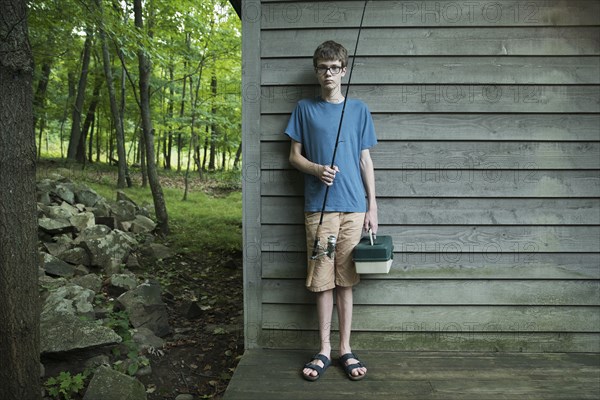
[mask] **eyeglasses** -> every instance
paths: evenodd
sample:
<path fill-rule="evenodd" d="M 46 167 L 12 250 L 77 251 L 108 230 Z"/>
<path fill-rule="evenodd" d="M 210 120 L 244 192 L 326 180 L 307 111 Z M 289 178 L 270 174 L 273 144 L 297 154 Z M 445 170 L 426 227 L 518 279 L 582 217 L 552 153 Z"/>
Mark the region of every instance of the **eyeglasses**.
<path fill-rule="evenodd" d="M 319 75 L 324 75 L 329 71 L 330 71 L 332 75 L 336 75 L 340 73 L 342 71 L 343 67 L 335 65 L 330 67 L 320 66 L 316 67 L 315 70 Z"/>

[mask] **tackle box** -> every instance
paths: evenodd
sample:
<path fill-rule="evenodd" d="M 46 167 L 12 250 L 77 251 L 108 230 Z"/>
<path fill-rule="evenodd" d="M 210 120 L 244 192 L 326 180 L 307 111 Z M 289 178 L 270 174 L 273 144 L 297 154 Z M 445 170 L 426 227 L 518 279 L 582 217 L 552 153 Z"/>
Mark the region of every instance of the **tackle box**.
<path fill-rule="evenodd" d="M 393 250 L 394 248 L 391 236 L 382 235 L 374 238 L 371 236 L 363 237 L 357 246 L 353 249 L 353 259 L 355 263 L 357 273 L 362 274 L 379 274 L 388 273 L 391 267 L 393 260 Z"/>

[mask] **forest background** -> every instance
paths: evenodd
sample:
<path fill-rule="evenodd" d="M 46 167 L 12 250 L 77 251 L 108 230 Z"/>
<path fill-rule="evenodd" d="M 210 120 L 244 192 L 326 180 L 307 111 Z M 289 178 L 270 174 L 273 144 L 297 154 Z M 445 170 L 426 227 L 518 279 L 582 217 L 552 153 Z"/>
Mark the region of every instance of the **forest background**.
<path fill-rule="evenodd" d="M 118 170 L 116 186 L 120 188 L 133 186 L 131 170 L 141 173 L 141 186 L 150 185 L 159 231 L 163 234 L 169 234 L 168 215 L 157 170 L 171 170 L 185 173 L 183 200 L 187 198 L 190 173 L 198 176 L 215 171 L 231 171 L 234 178 L 239 176 L 241 155 L 241 21 L 227 0 L 160 0 L 127 2 L 114 0 L 44 0 L 29 3 L 29 20 L 30 41 L 34 59 L 34 127 L 36 134 L 38 158 L 58 158 L 76 161 L 82 168 L 91 163 L 106 163 L 116 165 Z"/>

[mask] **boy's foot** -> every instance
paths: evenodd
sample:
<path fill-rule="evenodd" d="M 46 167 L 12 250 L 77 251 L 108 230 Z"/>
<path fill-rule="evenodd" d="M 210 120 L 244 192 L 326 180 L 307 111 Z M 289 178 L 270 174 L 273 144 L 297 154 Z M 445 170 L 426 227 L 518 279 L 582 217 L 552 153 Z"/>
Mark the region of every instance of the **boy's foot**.
<path fill-rule="evenodd" d="M 320 353 L 313 356 L 313 360 L 304 365 L 302 372 L 304 379 L 311 381 L 315 381 L 319 379 L 323 375 L 327 368 L 331 365 L 331 361 L 328 357 Z"/>
<path fill-rule="evenodd" d="M 350 352 L 341 356 L 339 360 L 347 375 L 349 379 L 356 381 L 363 379 L 366 375 L 367 370 L 365 365 L 361 362 L 355 354 Z"/>

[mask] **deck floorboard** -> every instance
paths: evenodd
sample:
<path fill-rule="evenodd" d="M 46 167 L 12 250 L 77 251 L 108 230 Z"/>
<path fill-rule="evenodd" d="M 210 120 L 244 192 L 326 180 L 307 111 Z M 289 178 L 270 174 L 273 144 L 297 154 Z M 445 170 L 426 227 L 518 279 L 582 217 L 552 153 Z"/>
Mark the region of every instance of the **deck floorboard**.
<path fill-rule="evenodd" d="M 592 353 L 487 353 L 362 351 L 357 353 L 369 368 L 368 377 L 359 382 L 351 382 L 346 376 L 336 360 L 317 383 L 305 381 L 300 374 L 301 367 L 312 356 L 310 352 L 299 350 L 252 349 L 244 354 L 224 395 L 224 400 L 277 399 L 289 400 L 315 398 L 327 400 L 344 399 L 440 399 L 448 400 L 541 399 L 545 400 L 600 399 L 600 354 Z"/>

